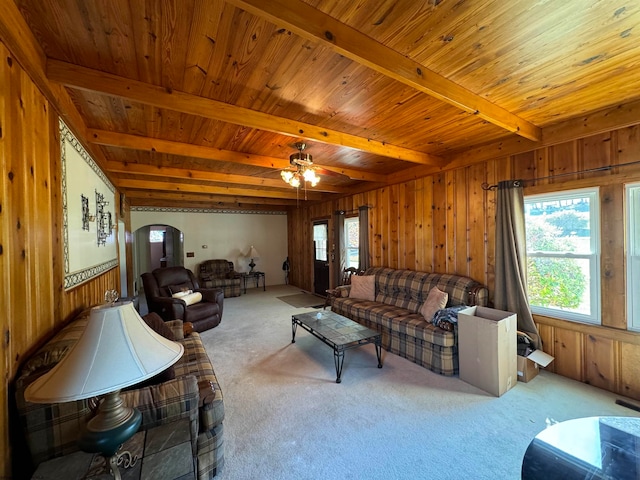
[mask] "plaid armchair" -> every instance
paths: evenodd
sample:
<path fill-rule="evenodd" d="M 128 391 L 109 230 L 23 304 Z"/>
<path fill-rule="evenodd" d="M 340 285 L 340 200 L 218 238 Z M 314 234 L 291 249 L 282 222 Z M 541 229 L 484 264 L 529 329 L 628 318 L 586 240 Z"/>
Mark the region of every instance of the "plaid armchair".
<path fill-rule="evenodd" d="M 199 281 L 202 286 L 208 288 L 222 288 L 224 292 L 224 297 L 233 297 L 241 295 L 241 274 L 235 271 L 233 262 L 223 259 L 206 260 L 200 264 L 199 271 Z"/>

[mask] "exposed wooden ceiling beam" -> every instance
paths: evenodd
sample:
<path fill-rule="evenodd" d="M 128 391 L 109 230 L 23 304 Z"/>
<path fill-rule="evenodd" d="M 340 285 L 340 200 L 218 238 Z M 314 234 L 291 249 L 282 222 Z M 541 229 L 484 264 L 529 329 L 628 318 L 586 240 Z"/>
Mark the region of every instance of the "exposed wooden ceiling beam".
<path fill-rule="evenodd" d="M 161 108 L 272 132 L 297 138 L 303 138 L 329 144 L 339 145 L 383 156 L 420 164 L 443 165 L 445 161 L 439 157 L 425 153 L 396 146 L 385 143 L 292 120 L 186 93 L 132 80 L 111 74 L 52 59 L 47 59 L 47 77 L 52 81 L 60 83 L 71 88 L 101 93 Z"/>
<path fill-rule="evenodd" d="M 189 144 L 102 130 L 89 129 L 88 133 L 91 142 L 99 145 L 124 148 L 182 156 L 249 165 L 275 169 L 283 169 L 290 166 L 289 160 L 274 157 L 251 154 Z M 345 175 L 351 179 L 355 180 L 385 183 L 386 175 L 375 174 L 353 169 L 325 166 L 315 163 L 313 164 L 331 171 Z"/>
<path fill-rule="evenodd" d="M 413 88 L 482 118 L 486 121 L 534 141 L 540 141 L 542 133 L 538 127 L 448 79 L 430 70 L 423 65 L 380 43 L 326 14 L 299 0 L 227 0 L 227 2 L 277 25 L 283 26 L 304 38 L 319 42 L 350 59 Z"/>
<path fill-rule="evenodd" d="M 199 170 L 131 163 L 115 161 L 109 161 L 106 166 L 108 171 L 118 174 L 133 174 L 137 176 L 148 176 L 168 178 L 172 180 L 176 179 L 205 181 L 276 188 L 283 189 L 290 189 L 282 179 L 269 179 L 252 176 L 218 173 Z M 348 193 L 348 189 L 324 184 L 321 182 L 312 189 L 319 192 L 341 193 L 340 194 Z"/>
<path fill-rule="evenodd" d="M 322 200 L 324 197 L 320 193 L 308 190 L 306 193 L 302 191 L 296 191 L 292 187 L 290 191 L 260 190 L 241 188 L 214 186 L 187 183 L 151 181 L 132 179 L 116 179 L 117 188 L 126 189 L 142 189 L 191 193 L 203 193 L 252 197 L 282 198 L 289 199 L 296 199 L 305 197 L 310 200 Z"/>

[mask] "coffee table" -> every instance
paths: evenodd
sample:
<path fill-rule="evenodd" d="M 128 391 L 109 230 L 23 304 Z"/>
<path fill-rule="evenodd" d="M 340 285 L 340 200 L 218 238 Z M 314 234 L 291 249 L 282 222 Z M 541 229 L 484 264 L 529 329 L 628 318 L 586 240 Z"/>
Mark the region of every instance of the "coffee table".
<path fill-rule="evenodd" d="M 378 362 L 378 368 L 382 368 L 381 355 L 381 334 L 347 318 L 333 312 L 322 311 L 292 315 L 292 343 L 295 343 L 296 330 L 298 325 L 309 332 L 314 336 L 333 349 L 337 377 L 335 382 L 340 384 L 345 351 L 354 348 L 371 343 L 375 344 L 376 353 Z"/>

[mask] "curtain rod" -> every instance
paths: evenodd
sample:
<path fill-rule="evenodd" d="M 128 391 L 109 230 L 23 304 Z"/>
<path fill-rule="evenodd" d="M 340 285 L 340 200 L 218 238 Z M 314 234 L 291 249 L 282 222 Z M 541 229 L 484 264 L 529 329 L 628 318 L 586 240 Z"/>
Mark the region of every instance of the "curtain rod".
<path fill-rule="evenodd" d="M 364 208 L 369 209 L 373 208 L 372 206 L 367 204 L 368 205 L 362 205 L 359 207 L 355 209 L 349 210 L 338 210 L 334 211 L 334 214 L 338 215 L 343 214 L 348 214 L 357 213 L 362 209 Z"/>
<path fill-rule="evenodd" d="M 530 179 L 522 180 L 518 180 L 519 182 L 524 183 L 532 183 L 537 181 L 551 179 L 571 175 L 576 175 L 588 173 L 592 173 L 602 171 L 607 171 L 616 168 L 624 167 L 633 165 L 640 164 L 640 161 L 631 162 L 620 164 L 594 168 L 580 171 L 576 172 L 572 172 L 564 173 L 542 177 Z M 498 188 L 498 184 L 490 185 L 485 182 L 481 184 L 481 188 L 486 191 L 490 190 L 494 190 Z"/>

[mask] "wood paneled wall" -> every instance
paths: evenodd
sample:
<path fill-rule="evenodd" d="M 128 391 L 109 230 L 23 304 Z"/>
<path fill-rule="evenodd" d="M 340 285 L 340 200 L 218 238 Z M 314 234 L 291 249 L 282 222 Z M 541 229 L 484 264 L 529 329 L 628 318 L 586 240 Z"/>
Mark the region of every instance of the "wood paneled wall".
<path fill-rule="evenodd" d="M 11 478 L 18 475 L 11 466 L 10 421 L 15 421 L 15 417 L 10 417 L 10 385 L 23 359 L 82 308 L 102 302 L 104 290 L 119 286 L 119 269 L 113 269 L 94 280 L 65 293 L 63 287 L 62 206 L 61 198 L 60 157 L 57 114 L 5 46 L 0 42 L 0 272 L 1 276 L 0 303 L 3 307 L 0 366 L 3 377 L 0 387 L 2 406 L 0 413 L 0 478 Z"/>
<path fill-rule="evenodd" d="M 640 181 L 640 165 L 615 166 L 640 161 L 640 126 L 634 126 L 528 152 L 488 161 L 333 201 L 295 209 L 289 213 L 289 254 L 291 265 L 290 282 L 313 292 L 312 221 L 329 218 L 332 231 L 332 213 L 337 210 L 354 210 L 363 205 L 370 205 L 368 234 L 371 247 L 371 265 L 467 275 L 487 285 L 493 298 L 495 259 L 495 192 L 482 190 L 482 183 L 494 184 L 507 179 L 544 179 L 525 184 L 525 195 L 593 186 L 600 186 L 602 239 L 601 244 L 602 326 L 584 325 L 536 315 L 546 351 L 556 358 L 548 368 L 559 374 L 640 400 L 640 335 L 626 330 L 624 182 Z M 572 173 L 612 166 L 611 169 L 576 175 Z"/>

